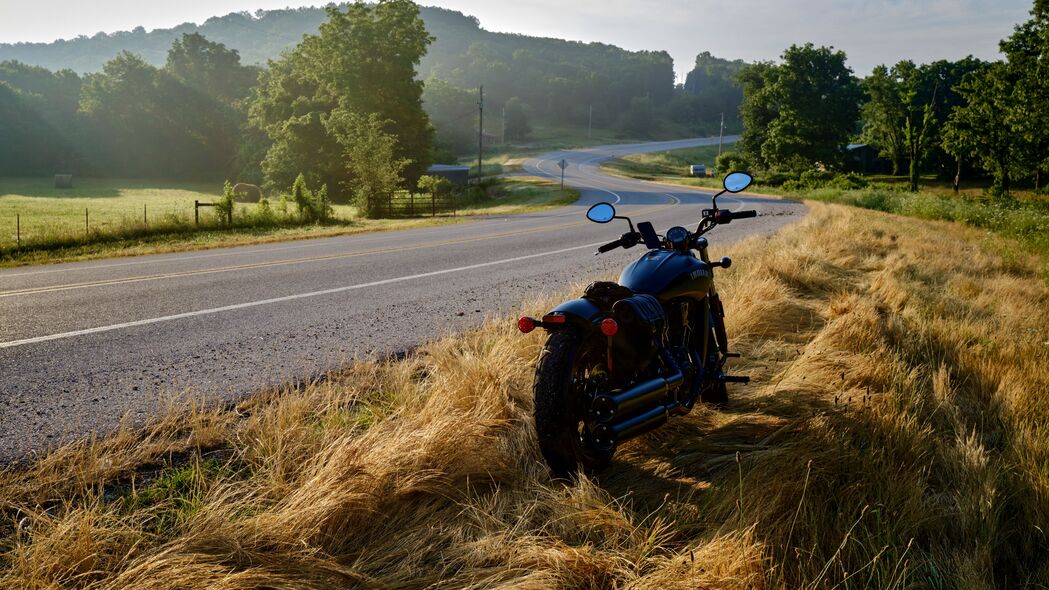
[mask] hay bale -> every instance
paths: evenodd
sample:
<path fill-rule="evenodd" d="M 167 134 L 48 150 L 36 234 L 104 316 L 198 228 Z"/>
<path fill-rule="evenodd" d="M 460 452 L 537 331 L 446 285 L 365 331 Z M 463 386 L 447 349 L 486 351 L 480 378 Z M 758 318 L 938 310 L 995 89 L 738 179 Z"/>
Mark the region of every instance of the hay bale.
<path fill-rule="evenodd" d="M 238 183 L 232 188 L 237 202 L 259 202 L 263 196 L 261 188 L 255 185 L 244 183 Z"/>
<path fill-rule="evenodd" d="M 55 188 L 60 189 L 73 189 L 73 176 L 70 174 L 56 174 L 54 177 L 54 182 Z"/>

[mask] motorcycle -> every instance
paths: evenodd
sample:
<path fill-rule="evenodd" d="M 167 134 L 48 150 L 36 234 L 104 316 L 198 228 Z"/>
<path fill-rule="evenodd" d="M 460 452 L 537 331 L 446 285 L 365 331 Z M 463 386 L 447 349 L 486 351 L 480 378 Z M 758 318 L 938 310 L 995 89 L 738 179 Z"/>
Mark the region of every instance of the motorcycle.
<path fill-rule="evenodd" d="M 568 477 L 579 471 L 594 473 L 609 465 L 618 445 L 665 425 L 671 416 L 687 415 L 698 401 L 721 406 L 728 401 L 727 383 L 749 383 L 749 378 L 725 375 L 725 362 L 740 355 L 730 351 L 724 321 L 724 308 L 712 281 L 714 268 L 731 268 L 731 258 L 710 261 L 705 234 L 720 225 L 758 216 L 756 212 L 718 209 L 717 198 L 727 193 L 740 193 L 754 181 L 747 173 L 728 174 L 710 209 L 705 209 L 695 233 L 683 227 L 673 227 L 660 237 L 650 222 L 633 223 L 630 218 L 619 216 L 611 203 L 598 203 L 589 209 L 587 219 L 600 225 L 623 219 L 631 229 L 618 239 L 599 248 L 597 254 L 644 244 L 648 251 L 624 270 L 618 282 L 591 283 L 581 298 L 563 303 L 541 318 L 520 317 L 517 328 L 525 334 L 543 327 L 549 335 L 538 361 L 534 384 L 534 419 L 541 453 L 556 477 Z"/>

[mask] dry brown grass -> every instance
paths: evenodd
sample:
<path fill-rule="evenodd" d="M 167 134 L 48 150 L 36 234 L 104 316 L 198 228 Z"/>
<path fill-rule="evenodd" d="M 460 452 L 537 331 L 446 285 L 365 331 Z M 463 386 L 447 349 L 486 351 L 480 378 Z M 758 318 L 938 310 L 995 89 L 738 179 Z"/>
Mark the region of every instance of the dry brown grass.
<path fill-rule="evenodd" d="M 1034 259 L 993 254 L 975 230 L 814 203 L 810 217 L 779 235 L 733 247 L 738 264 L 719 279 L 743 362 L 738 366 L 758 383 L 731 391 L 734 400 L 725 411 L 703 409 L 623 448 L 608 474 L 568 486 L 551 482 L 537 454 L 530 418 L 530 384 L 542 335 L 520 336 L 506 320 L 426 347 L 404 362 L 363 362 L 322 384 L 257 397 L 230 411 L 173 412 L 145 433 L 126 429 L 114 437 L 65 449 L 0 480 L 0 588 L 182 589 L 313 588 L 972 588 L 1049 585 L 1049 298 Z"/>

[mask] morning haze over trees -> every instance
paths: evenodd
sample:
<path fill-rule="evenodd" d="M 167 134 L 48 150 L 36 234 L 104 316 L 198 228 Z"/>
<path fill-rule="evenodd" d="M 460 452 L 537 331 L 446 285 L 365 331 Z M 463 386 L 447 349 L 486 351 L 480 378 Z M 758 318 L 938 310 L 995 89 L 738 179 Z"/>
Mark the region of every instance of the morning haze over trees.
<path fill-rule="evenodd" d="M 1049 156 L 1047 2 L 1038 0 L 1029 20 L 1001 44 L 1006 59 L 991 64 L 972 58 L 918 65 L 909 60 L 877 67 L 864 79 L 854 75 L 843 52 L 809 44 L 788 47 L 779 62 L 748 64 L 700 53 L 684 82 L 676 83 L 672 58 L 663 51 L 631 52 L 600 43 L 582 43 L 484 31 L 475 18 L 439 8 L 420 8 L 406 0 L 229 15 L 165 30 L 103 34 L 47 44 L 0 44 L 0 92 L 0 175 L 28 177 L 64 173 L 104 177 L 247 181 L 285 192 L 301 176 L 314 191 L 324 187 L 335 201 L 355 201 L 366 215 L 381 215 L 379 203 L 393 191 L 414 190 L 430 163 L 453 163 L 477 150 L 477 87 L 485 86 L 486 140 L 526 145 L 539 127 L 612 129 L 622 139 L 646 139 L 718 134 L 724 116 L 726 133 L 743 132 L 738 150 L 722 155 L 721 167 L 749 169 L 767 182 L 807 182 L 845 171 L 872 172 L 857 163 L 856 146 L 875 151 L 888 174 L 905 175 L 911 191 L 925 173 L 947 180 L 993 178 L 995 193 L 1006 194 L 1018 182 L 1042 189 Z"/>
<path fill-rule="evenodd" d="M 588 44 L 483 31 L 474 18 L 439 8 L 420 8 L 421 21 L 401 30 L 412 7 L 383 1 L 373 9 L 350 4 L 327 10 L 310 8 L 230 15 L 166 30 L 103 34 L 47 44 L 0 44 L 0 107 L 9 141 L 0 174 L 27 176 L 69 171 L 82 175 L 179 179 L 237 179 L 287 188 L 301 171 L 311 184 L 324 184 L 341 196 L 350 173 L 332 160 L 345 156 L 325 121 L 336 109 L 383 116 L 397 141 L 397 157 L 409 160 L 403 171 L 407 183 L 417 179 L 430 161 L 452 162 L 477 147 L 477 88 L 484 84 L 490 116 L 485 132 L 501 141 L 527 143 L 535 125 L 610 128 L 631 139 L 716 132 L 724 111 L 730 132 L 735 129 L 740 91 L 733 78 L 743 65 L 702 54 L 685 87 L 675 87 L 673 61 L 666 52 L 630 52 L 600 43 Z M 370 65 L 369 55 L 384 55 L 383 64 Z M 420 88 L 426 114 L 416 108 Z M 399 21 L 387 14 L 399 10 Z"/>

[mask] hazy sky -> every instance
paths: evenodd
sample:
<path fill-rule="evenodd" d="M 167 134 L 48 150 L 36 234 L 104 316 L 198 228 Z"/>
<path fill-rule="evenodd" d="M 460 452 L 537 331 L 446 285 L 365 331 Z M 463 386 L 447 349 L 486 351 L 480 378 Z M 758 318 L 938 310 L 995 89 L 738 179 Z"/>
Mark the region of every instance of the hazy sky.
<path fill-rule="evenodd" d="M 719 56 L 749 60 L 775 59 L 789 44 L 809 41 L 844 49 L 855 72 L 865 75 L 875 64 L 895 62 L 904 57 L 920 61 L 957 58 L 970 54 L 983 58 L 997 57 L 997 41 L 1011 33 L 1013 26 L 1027 18 L 1032 0 L 569 0 L 437 0 L 428 2 L 477 16 L 485 29 L 610 43 L 630 49 L 667 49 L 674 57 L 679 74 L 689 70 L 696 54 L 705 50 Z M 318 3 L 292 0 L 0 0 L 0 42 L 45 41 L 104 31 L 128 30 L 140 25 L 148 29 L 168 27 L 188 21 L 197 22 L 232 11 L 280 8 Z"/>

